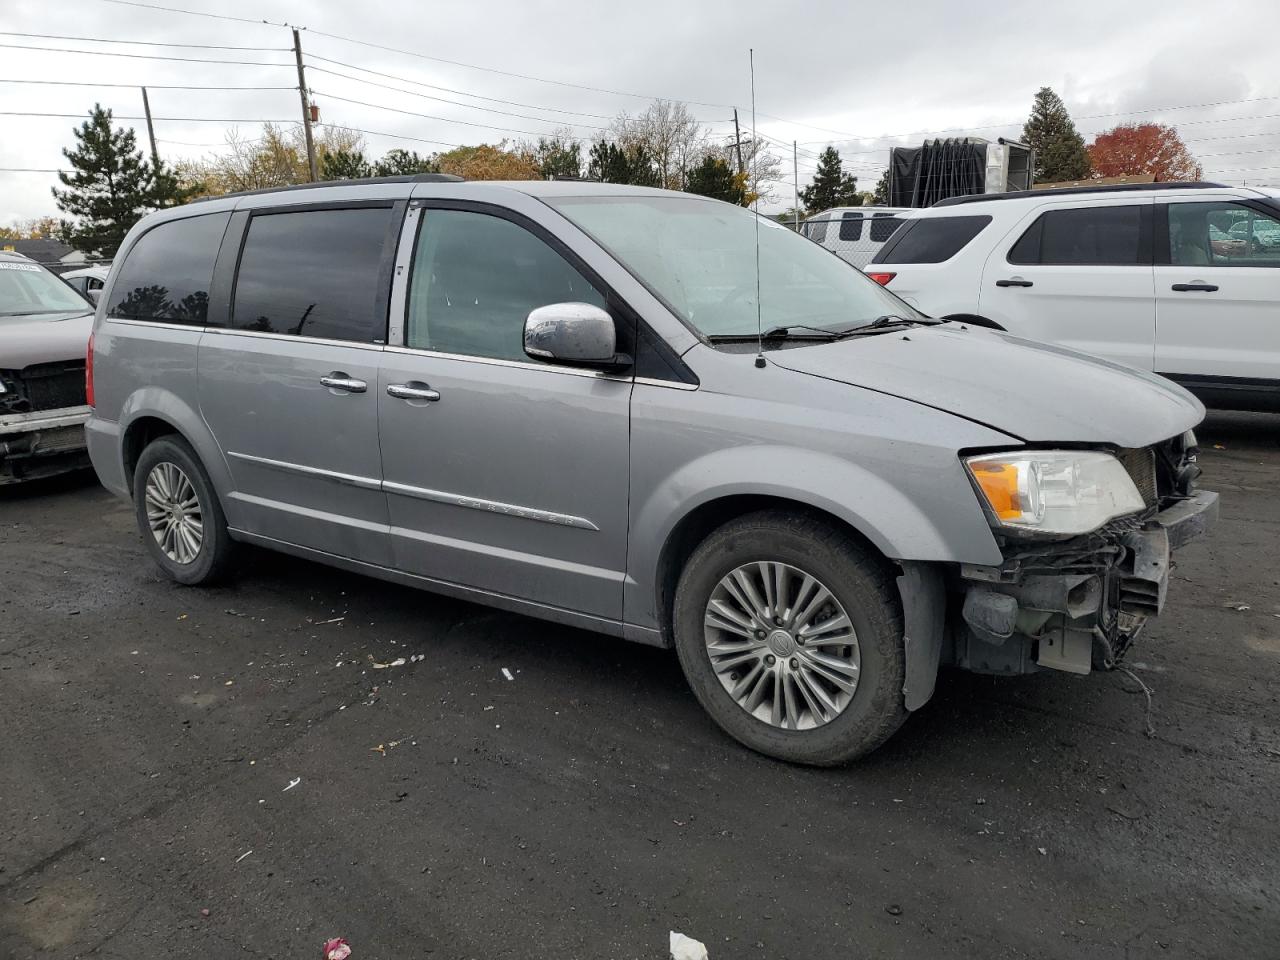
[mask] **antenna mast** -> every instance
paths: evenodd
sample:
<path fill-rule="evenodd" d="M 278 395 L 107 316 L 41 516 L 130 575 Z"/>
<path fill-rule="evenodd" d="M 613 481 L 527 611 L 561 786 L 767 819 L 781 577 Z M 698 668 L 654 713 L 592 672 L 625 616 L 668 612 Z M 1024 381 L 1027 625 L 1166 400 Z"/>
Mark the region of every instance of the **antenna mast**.
<path fill-rule="evenodd" d="M 758 193 L 753 200 L 752 207 L 754 217 L 755 237 L 755 259 L 758 350 L 755 362 L 756 368 L 763 368 L 767 365 L 763 355 L 763 341 L 760 264 L 759 221 L 758 204 L 759 198 Z M 758 139 L 756 129 L 756 114 L 754 80 L 754 49 L 749 47 L 750 82 L 752 115 L 752 162 L 758 146 Z"/>

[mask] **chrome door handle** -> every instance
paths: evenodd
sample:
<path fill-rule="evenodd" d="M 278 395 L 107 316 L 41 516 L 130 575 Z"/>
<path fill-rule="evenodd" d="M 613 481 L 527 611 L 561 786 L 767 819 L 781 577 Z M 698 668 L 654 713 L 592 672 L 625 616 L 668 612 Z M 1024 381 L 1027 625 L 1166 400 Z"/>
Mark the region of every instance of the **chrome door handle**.
<path fill-rule="evenodd" d="M 416 383 L 392 384 L 388 385 L 386 391 L 388 395 L 395 398 L 407 400 L 430 401 L 434 402 L 440 400 L 441 394 L 425 384 Z"/>
<path fill-rule="evenodd" d="M 331 389 L 352 393 L 363 393 L 367 391 L 367 381 L 348 377 L 344 374 L 335 371 L 329 375 L 321 377 L 319 382 L 324 386 Z"/>

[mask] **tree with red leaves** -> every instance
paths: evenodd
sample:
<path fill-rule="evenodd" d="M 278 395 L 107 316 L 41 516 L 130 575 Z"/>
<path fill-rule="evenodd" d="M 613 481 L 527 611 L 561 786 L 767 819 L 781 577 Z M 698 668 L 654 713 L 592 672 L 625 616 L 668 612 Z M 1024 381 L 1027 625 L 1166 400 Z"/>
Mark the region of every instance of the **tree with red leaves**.
<path fill-rule="evenodd" d="M 1196 181 L 1203 177 L 1203 168 L 1191 154 L 1173 126 L 1154 123 L 1123 124 L 1098 135 L 1088 149 L 1093 175 L 1097 177 L 1130 176 L 1153 173 L 1158 181 Z"/>

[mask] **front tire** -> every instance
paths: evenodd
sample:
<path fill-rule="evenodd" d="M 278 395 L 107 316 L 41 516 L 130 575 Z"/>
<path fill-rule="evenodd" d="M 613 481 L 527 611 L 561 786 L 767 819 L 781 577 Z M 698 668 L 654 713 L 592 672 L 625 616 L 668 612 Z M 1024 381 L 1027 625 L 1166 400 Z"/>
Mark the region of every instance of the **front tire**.
<path fill-rule="evenodd" d="M 135 468 L 133 480 L 133 497 L 137 521 L 148 551 L 164 573 L 179 583 L 194 585 L 216 582 L 227 572 L 234 548 L 219 501 L 205 470 L 189 444 L 178 435 L 166 435 L 152 442 L 143 450 Z"/>
<path fill-rule="evenodd" d="M 790 762 L 823 766 L 843 764 L 874 750 L 896 731 L 908 715 L 903 703 L 905 656 L 900 603 L 887 565 L 849 532 L 820 517 L 802 512 L 769 509 L 734 520 L 709 535 L 688 559 L 677 588 L 674 613 L 675 645 L 686 677 L 698 701 L 727 733 L 752 750 Z"/>

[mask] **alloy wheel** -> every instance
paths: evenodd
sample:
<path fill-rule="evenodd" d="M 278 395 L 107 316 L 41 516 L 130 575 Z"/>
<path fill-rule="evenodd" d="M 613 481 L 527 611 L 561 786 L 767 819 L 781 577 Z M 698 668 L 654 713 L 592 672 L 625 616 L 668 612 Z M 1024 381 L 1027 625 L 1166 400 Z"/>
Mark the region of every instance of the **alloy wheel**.
<path fill-rule="evenodd" d="M 173 462 L 165 461 L 155 465 L 148 475 L 145 487 L 145 507 L 148 524 L 161 550 L 170 560 L 185 565 L 194 562 L 200 553 L 204 535 L 202 510 L 196 490 L 185 472 Z"/>
<path fill-rule="evenodd" d="M 860 654 L 856 633 L 847 612 L 829 588 L 803 569 L 776 561 L 757 561 L 738 566 L 721 579 L 711 593 L 704 616 L 704 637 L 707 654 L 723 687 L 745 712 L 774 727 L 793 730 L 813 729 L 829 723 L 847 708 L 856 690 L 860 671 Z"/>

